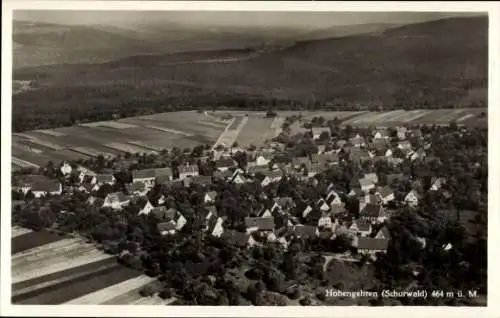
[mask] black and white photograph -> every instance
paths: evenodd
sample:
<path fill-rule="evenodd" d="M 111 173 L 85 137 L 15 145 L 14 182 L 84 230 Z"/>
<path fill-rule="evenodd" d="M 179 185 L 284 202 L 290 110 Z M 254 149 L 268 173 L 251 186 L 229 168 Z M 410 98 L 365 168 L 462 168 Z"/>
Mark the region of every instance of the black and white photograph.
<path fill-rule="evenodd" d="M 413 11 L 299 10 L 234 10 L 175 9 L 104 9 L 90 4 L 84 9 L 30 8 L 12 10 L 8 37 L 11 67 L 9 87 L 2 91 L 2 115 L 9 99 L 8 131 L 2 128 L 2 171 L 9 184 L 2 183 L 2 256 L 2 295 L 13 309 L 41 305 L 143 305 L 182 308 L 201 306 L 346 307 L 489 307 L 492 301 L 488 279 L 488 192 L 488 120 L 491 107 L 489 58 L 491 22 L 488 10 Z M 66 315 L 86 314 L 66 309 Z"/>

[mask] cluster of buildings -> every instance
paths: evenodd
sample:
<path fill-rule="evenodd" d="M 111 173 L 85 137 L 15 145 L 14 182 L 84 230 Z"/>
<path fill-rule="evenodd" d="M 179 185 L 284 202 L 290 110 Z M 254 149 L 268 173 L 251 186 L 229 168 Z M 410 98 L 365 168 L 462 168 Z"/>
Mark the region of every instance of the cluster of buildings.
<path fill-rule="evenodd" d="M 237 184 L 256 182 L 264 187 L 290 176 L 315 182 L 314 176 L 333 166 L 339 165 L 344 159 L 354 163 L 383 160 L 394 166 L 406 160 L 424 160 L 430 144 L 424 142 L 422 134 L 418 129 L 412 131 L 402 127 L 397 129 L 396 136 L 390 137 L 387 130 L 375 130 L 370 139 L 357 134 L 347 140 L 328 140 L 328 144 L 318 143 L 318 152 L 308 156 L 291 158 L 289 163 L 274 163 L 274 157 L 284 149 L 284 145 L 275 143 L 256 151 L 247 151 L 243 149 L 233 149 L 229 152 L 216 153 L 214 159 L 215 170 L 212 176 L 201 176 L 197 165 L 180 165 L 175 173 L 171 167 L 167 167 L 132 171 L 132 182 L 126 185 L 126 192 L 109 193 L 103 201 L 91 195 L 105 184 L 113 185 L 116 181 L 113 170 L 106 170 L 96 173 L 82 167 L 73 170 L 69 163 L 63 163 L 59 170 L 65 176 L 77 173 L 78 184 L 72 190 L 90 193 L 89 203 L 116 210 L 120 210 L 138 198 L 145 198 L 150 190 L 158 184 L 174 187 L 188 187 L 195 183 L 204 189 L 204 213 L 195 220 L 189 218 L 176 208 L 166 206 L 166 199 L 163 195 L 157 202 L 143 201 L 138 215 L 155 215 L 159 220 L 158 229 L 162 235 L 170 235 L 182 230 L 190 222 L 200 222 L 205 234 L 228 239 L 240 246 L 250 246 L 272 242 L 287 246 L 292 238 L 313 238 L 334 239 L 340 235 L 348 237 L 360 253 L 372 255 L 386 252 L 390 235 L 385 223 L 390 217 L 389 205 L 397 199 L 391 185 L 393 180 L 402 180 L 406 178 L 403 174 L 386 175 L 387 185 L 380 185 L 379 176 L 372 172 L 352 181 L 350 193 L 341 193 L 332 183 L 316 202 L 299 200 L 289 197 L 265 198 L 259 210 L 251 211 L 245 221 L 246 232 L 228 228 L 227 216 L 219 214 L 215 204 L 219 194 L 210 187 L 217 179 Z M 38 176 L 25 176 L 14 185 L 24 193 L 31 191 L 35 197 L 62 194 L 61 182 Z M 400 203 L 413 207 L 418 205 L 422 195 L 416 190 L 411 190 Z M 231 155 L 237 151 L 246 151 L 249 159 L 245 168 L 240 167 Z M 359 203 L 359 211 L 347 211 L 345 202 L 349 197 L 356 198 Z M 313 128 L 311 132 L 314 140 L 331 133 L 328 128 Z M 439 191 L 447 181 L 442 178 L 434 178 L 430 191 Z M 406 138 L 411 136 L 422 141 L 416 150 Z"/>

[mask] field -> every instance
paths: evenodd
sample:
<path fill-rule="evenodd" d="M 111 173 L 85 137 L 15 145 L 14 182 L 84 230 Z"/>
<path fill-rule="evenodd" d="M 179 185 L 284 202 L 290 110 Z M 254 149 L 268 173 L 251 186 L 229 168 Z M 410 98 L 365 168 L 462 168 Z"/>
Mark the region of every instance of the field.
<path fill-rule="evenodd" d="M 278 111 L 278 118 L 265 118 L 266 112 L 222 111 L 211 112 L 206 114 L 190 111 L 161 113 L 152 115 L 128 118 L 115 121 L 86 124 L 48 130 L 40 130 L 13 134 L 12 143 L 12 168 L 45 166 L 50 160 L 57 164 L 65 160 L 84 159 L 101 155 L 108 156 L 116 156 L 126 153 L 152 153 L 175 147 L 190 148 L 200 144 L 209 144 L 215 146 L 219 144 L 231 145 L 235 142 L 242 146 L 254 145 L 259 146 L 280 133 L 283 120 L 289 116 L 301 116 L 303 120 L 310 120 L 315 117 L 323 117 L 327 120 L 339 119 L 342 126 L 363 127 L 389 127 L 407 124 L 414 125 L 446 125 L 455 120 L 459 125 L 487 127 L 487 108 L 459 108 L 455 109 L 419 110 L 398 110 L 381 112 L 357 111 Z M 292 133 L 305 132 L 298 121 L 291 126 Z M 234 116 L 232 120 L 223 120 L 224 115 Z"/>
<path fill-rule="evenodd" d="M 115 257 L 105 254 L 81 239 L 62 236 L 47 232 L 36 232 L 15 226 L 12 230 L 12 273 L 12 303 L 17 304 L 33 304 L 44 305 L 67 304 L 138 304 L 142 305 L 151 304 L 166 305 L 172 300 L 162 300 L 156 295 L 152 297 L 140 297 L 139 288 L 155 280 L 138 271 L 130 269 L 118 264 Z"/>
<path fill-rule="evenodd" d="M 211 145 L 217 140 L 228 124 L 218 118 L 191 111 L 163 113 L 106 122 L 97 122 L 47 130 L 36 130 L 12 135 L 12 169 L 19 169 L 23 167 L 32 167 L 45 166 L 50 161 L 58 164 L 66 160 L 86 159 L 102 155 L 111 157 L 128 153 L 152 153 L 175 147 L 190 148 L 200 144 L 207 144 Z"/>

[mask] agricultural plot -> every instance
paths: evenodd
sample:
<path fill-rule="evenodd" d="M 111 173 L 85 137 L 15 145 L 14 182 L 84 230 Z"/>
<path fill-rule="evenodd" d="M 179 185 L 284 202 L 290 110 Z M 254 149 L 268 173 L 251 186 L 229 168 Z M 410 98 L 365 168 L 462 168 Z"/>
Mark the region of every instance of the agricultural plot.
<path fill-rule="evenodd" d="M 12 304 L 18 304 L 55 305 L 60 304 L 76 304 L 80 305 L 89 304 L 116 304 L 165 305 L 176 299 L 163 300 L 156 295 L 149 297 L 141 297 L 139 290 L 156 279 L 144 275 L 139 271 L 127 268 L 117 263 L 116 258 L 99 251 L 91 244 L 85 243 L 82 239 L 59 236 L 48 232 L 36 232 L 15 226 L 12 230 L 12 245 L 18 248 L 13 248 L 12 261 Z"/>
<path fill-rule="evenodd" d="M 238 125 L 236 128 L 228 129 L 234 124 L 234 120 L 219 137 L 215 143 L 214 148 L 219 145 L 228 146 L 232 146 L 237 139 L 239 135 L 244 128 L 248 121 L 250 117 L 241 117 L 241 121 L 238 120 Z"/>
<path fill-rule="evenodd" d="M 266 140 L 274 137 L 275 130 L 271 126 L 273 123 L 274 119 L 270 118 L 256 117 L 248 117 L 248 121 L 239 134 L 236 140 L 237 143 L 242 146 L 247 146 L 252 145 L 259 146 L 263 145 Z"/>
<path fill-rule="evenodd" d="M 156 151 L 151 150 L 130 144 L 123 143 L 117 142 L 112 143 L 106 144 L 107 147 L 120 151 L 128 153 L 156 153 Z"/>
<path fill-rule="evenodd" d="M 35 130 L 35 132 L 50 136 L 59 137 L 64 136 L 64 133 L 59 132 L 55 130 Z"/>

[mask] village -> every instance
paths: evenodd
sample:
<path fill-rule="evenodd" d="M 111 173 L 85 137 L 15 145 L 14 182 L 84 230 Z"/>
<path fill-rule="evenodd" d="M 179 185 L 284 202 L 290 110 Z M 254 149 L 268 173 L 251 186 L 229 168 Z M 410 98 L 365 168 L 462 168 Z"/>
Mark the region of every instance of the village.
<path fill-rule="evenodd" d="M 351 248 L 348 252 L 333 256 L 339 260 L 356 261 L 363 257 L 374 261 L 380 253 L 386 253 L 391 239 L 387 225 L 395 211 L 402 207 L 417 208 L 425 191 L 434 192 L 448 200 L 452 194 L 446 187 L 446 179 L 438 175 L 432 176 L 428 185 L 424 187 L 421 180 L 414 180 L 411 174 L 404 174 L 399 167 L 404 164 L 434 164 L 441 159 L 432 156 L 432 143 L 419 127 L 397 127 L 393 129 L 370 129 L 360 130 L 346 129 L 341 133 L 348 138 L 340 139 L 338 131 L 334 137 L 332 127 L 313 127 L 302 136 L 316 147 L 308 154 L 282 159 L 287 145 L 277 139 L 258 149 L 243 149 L 236 144 L 204 150 L 201 157 L 197 158 L 198 164 L 183 163 L 176 166 L 131 170 L 131 182 L 125 183 L 123 188 L 117 187 L 116 171 L 105 168 L 97 172 L 76 163 L 64 162 L 58 169 L 59 180 L 33 174 L 14 176 L 13 191 L 17 191 L 16 199 L 38 198 L 50 200 L 53 196 L 70 196 L 75 193 L 86 194 L 87 204 L 99 208 L 111 209 L 118 213 L 132 202 L 139 204 L 138 215 L 154 215 L 158 221 L 157 228 L 161 235 L 167 236 L 182 232 L 190 222 L 202 222 L 204 235 L 222 238 L 242 248 L 276 243 L 286 250 L 292 239 L 328 239 L 345 238 Z M 220 212 L 220 194 L 216 190 L 215 185 L 224 182 L 239 187 L 250 184 L 260 187 L 260 196 L 251 196 L 253 208 L 244 215 L 244 226 L 235 226 L 235 222 L 230 222 L 231 216 Z M 202 192 L 202 215 L 186 215 L 166 192 L 153 191 L 158 187 L 165 189 L 185 189 L 196 186 Z M 292 179 L 318 190 L 311 196 L 280 196 L 274 191 L 264 191 Z M 350 165 L 358 166 L 360 172 L 352 178 L 347 188 L 333 182 L 324 183 L 324 178 L 320 177 L 332 169 L 345 169 Z M 201 175 L 199 164 L 207 164 L 214 168 L 211 175 Z M 375 167 L 378 163 L 390 168 L 391 173 L 377 173 Z M 400 181 L 410 185 L 402 195 L 395 190 L 400 191 Z M 425 238 L 416 237 L 423 249 L 426 244 Z M 467 135 L 467 128 L 457 128 L 458 134 Z M 245 153 L 246 163 L 236 159 Z M 23 205 L 22 200 L 14 200 L 13 205 Z M 441 246 L 445 250 L 452 248 L 451 244 Z"/>

